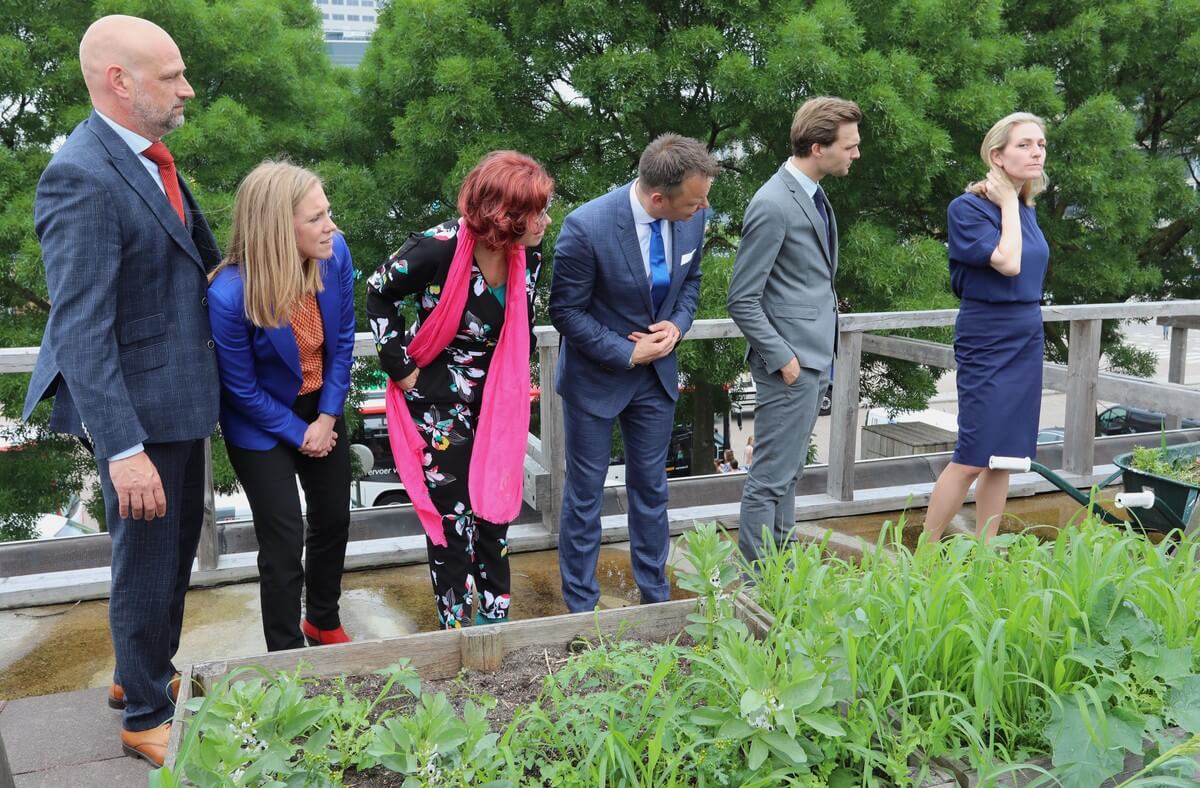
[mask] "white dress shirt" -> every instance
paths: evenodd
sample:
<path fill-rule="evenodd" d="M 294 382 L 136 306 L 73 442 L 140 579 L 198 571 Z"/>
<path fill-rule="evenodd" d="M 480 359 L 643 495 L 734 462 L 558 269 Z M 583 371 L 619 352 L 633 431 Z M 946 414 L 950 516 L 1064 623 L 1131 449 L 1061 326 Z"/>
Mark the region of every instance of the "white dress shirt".
<path fill-rule="evenodd" d="M 130 148 L 136 154 L 138 159 L 151 175 L 158 187 L 165 195 L 165 188 L 157 164 L 141 154 L 153 144 L 151 141 L 120 125 L 97 110 L 97 115 L 109 125 L 113 130 Z"/>
<path fill-rule="evenodd" d="M 819 185 L 798 168 L 794 164 L 790 157 L 786 160 L 784 165 L 788 172 L 795 177 L 805 191 L 808 196 L 812 199 Z"/>

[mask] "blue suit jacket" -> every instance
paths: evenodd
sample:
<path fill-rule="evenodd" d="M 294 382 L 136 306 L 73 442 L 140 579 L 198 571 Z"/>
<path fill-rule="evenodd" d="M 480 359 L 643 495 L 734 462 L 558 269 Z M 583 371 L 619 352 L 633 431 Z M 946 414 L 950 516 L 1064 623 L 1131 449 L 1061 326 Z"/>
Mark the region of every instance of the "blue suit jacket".
<path fill-rule="evenodd" d="M 49 425 L 55 430 L 90 438 L 98 457 L 110 457 L 141 442 L 167 442 L 205 438 L 217 422 L 218 392 L 216 362 L 205 303 L 206 275 L 221 259 L 213 234 L 183 180 L 179 181 L 189 222 L 184 225 L 135 153 L 94 113 L 73 131 L 48 165 L 39 182 L 34 210 L 35 228 L 42 246 L 51 310 L 24 407 L 24 419 L 41 399 L 56 398 Z"/>
<path fill-rule="evenodd" d="M 671 286 L 657 314 L 653 312 L 649 286 L 630 203 L 631 182 L 581 206 L 566 217 L 556 244 L 549 310 L 552 323 L 562 336 L 556 382 L 559 394 L 573 404 L 600 417 L 613 418 L 628 405 L 637 387 L 622 383 L 637 373 L 627 367 L 635 344 L 626 337 L 664 319 L 672 321 L 683 334 L 690 329 L 699 301 L 703 240 L 707 210 L 699 211 L 691 220 L 672 222 Z M 652 363 L 666 394 L 674 401 L 678 396 L 678 363 L 674 352 Z"/>
<path fill-rule="evenodd" d="M 303 382 L 298 349 L 290 323 L 276 328 L 261 328 L 251 323 L 245 315 L 243 283 L 238 267 L 230 266 L 220 271 L 208 290 L 208 305 L 217 352 L 221 386 L 220 422 L 225 440 L 240 448 L 263 451 L 273 448 L 280 441 L 297 448 L 302 444 L 308 424 L 291 411 Z M 350 384 L 355 324 L 352 257 L 342 234 L 334 235 L 334 255 L 320 264 L 324 289 L 317 294 L 324 332 L 324 363 L 319 412 L 340 417 Z"/>

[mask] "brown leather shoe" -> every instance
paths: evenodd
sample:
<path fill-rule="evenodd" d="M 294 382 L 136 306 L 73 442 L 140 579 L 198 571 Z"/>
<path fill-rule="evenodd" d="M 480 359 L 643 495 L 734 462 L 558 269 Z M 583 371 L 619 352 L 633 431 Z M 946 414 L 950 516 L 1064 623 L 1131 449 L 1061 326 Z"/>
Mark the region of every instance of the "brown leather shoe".
<path fill-rule="evenodd" d="M 122 748 L 126 755 L 142 759 L 157 767 L 161 767 L 164 762 L 172 722 L 168 721 L 159 726 L 143 731 L 121 731 Z"/>
<path fill-rule="evenodd" d="M 123 710 L 125 707 L 125 694 L 122 686 L 116 683 L 111 684 L 107 702 L 109 707 L 118 710 Z M 168 692 L 172 701 L 177 700 L 181 675 L 180 673 L 176 673 L 169 687 Z"/>

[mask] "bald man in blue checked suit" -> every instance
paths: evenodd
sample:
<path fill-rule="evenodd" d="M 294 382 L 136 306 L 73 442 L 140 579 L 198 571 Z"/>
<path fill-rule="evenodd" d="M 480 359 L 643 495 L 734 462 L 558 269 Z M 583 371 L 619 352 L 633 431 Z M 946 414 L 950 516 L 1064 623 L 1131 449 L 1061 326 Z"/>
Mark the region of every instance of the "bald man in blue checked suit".
<path fill-rule="evenodd" d="M 126 754 L 162 765 L 179 681 L 172 659 L 179 644 L 184 603 L 203 516 L 204 472 L 203 440 L 217 425 L 219 394 L 216 359 L 206 306 L 207 274 L 221 259 L 214 236 L 160 138 L 183 123 L 183 103 L 193 96 L 178 47 L 165 31 L 145 19 L 110 15 L 94 22 L 79 45 L 82 71 L 95 111 L 74 130 L 45 169 L 37 188 L 34 217 L 44 259 L 51 310 L 25 404 L 25 419 L 41 399 L 54 397 L 50 428 L 82 437 L 95 449 L 112 544 L 110 625 L 117 664 L 108 704 L 123 711 L 122 745 Z"/>
<path fill-rule="evenodd" d="M 669 546 L 666 463 L 678 391 L 677 342 L 690 327 L 699 302 L 700 272 L 709 190 L 718 166 L 701 142 L 667 133 L 654 140 L 641 155 L 637 179 L 579 207 L 565 218 L 556 246 L 549 310 L 552 322 L 562 337 L 556 383 L 563 402 L 566 451 L 566 470 L 559 538 L 563 598 L 571 612 L 592 611 L 601 596 L 595 574 L 601 539 L 600 513 L 614 422 L 619 422 L 625 451 L 631 566 L 644 603 L 670 599 L 665 567 Z"/>

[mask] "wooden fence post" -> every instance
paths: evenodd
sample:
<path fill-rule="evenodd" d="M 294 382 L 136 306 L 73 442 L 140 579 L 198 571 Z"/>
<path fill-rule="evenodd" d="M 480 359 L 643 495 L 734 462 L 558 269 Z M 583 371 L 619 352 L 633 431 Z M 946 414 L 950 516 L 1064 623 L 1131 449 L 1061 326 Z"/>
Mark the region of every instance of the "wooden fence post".
<path fill-rule="evenodd" d="M 1168 381 L 1174 383 L 1181 384 L 1185 382 L 1188 331 L 1186 327 L 1176 325 L 1170 328 L 1170 343 L 1168 375 Z M 1167 413 L 1165 420 L 1165 429 L 1169 430 L 1180 429 L 1182 425 L 1182 414 L 1173 414 Z"/>
<path fill-rule="evenodd" d="M 211 437 L 204 440 L 204 514 L 197 554 L 200 570 L 212 570 L 217 568 L 220 554 L 220 543 L 215 516 L 215 500 L 211 443 Z"/>
<path fill-rule="evenodd" d="M 842 501 L 851 501 L 854 497 L 854 472 L 857 441 L 858 417 L 860 393 L 860 372 L 863 336 L 860 331 L 841 331 L 839 335 L 838 350 L 834 364 L 832 395 L 827 491 L 832 498 Z"/>
<path fill-rule="evenodd" d="M 1100 355 L 1101 320 L 1076 320 L 1070 322 L 1066 401 L 1066 420 L 1063 455 L 1064 468 L 1067 472 L 1080 475 L 1089 475 L 1093 472 L 1096 419 L 1096 389 Z"/>
<path fill-rule="evenodd" d="M 548 501 L 539 504 L 543 525 L 549 533 L 557 535 L 559 531 L 559 524 L 565 473 L 565 439 L 563 429 L 562 405 L 556 389 L 555 376 L 559 354 L 559 344 L 538 346 L 540 378 L 540 420 L 542 463 L 550 478 Z"/>

